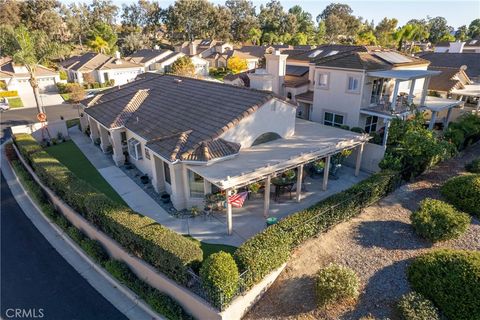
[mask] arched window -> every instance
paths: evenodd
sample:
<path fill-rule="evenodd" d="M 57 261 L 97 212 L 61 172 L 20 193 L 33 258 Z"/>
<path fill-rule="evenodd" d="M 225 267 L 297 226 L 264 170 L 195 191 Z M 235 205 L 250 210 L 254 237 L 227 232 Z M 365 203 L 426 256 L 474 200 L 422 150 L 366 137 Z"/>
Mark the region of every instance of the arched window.
<path fill-rule="evenodd" d="M 254 146 L 268 142 L 281 138 L 281 136 L 276 133 L 272 132 L 267 132 L 269 133 L 265 133 L 256 138 L 254 142 L 253 141 L 252 146 Z"/>

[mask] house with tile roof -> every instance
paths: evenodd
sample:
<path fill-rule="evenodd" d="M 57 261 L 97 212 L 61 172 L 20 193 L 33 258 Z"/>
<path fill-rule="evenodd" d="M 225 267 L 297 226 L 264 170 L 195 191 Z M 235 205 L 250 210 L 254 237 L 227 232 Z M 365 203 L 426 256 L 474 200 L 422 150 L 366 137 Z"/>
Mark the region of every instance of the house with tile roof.
<path fill-rule="evenodd" d="M 0 81 L 5 84 L 5 89 L 10 91 L 14 90 L 22 94 L 22 92 L 26 92 L 30 93 L 33 91 L 29 81 L 30 76 L 25 66 L 16 64 L 13 61 L 11 57 L 0 57 Z M 56 84 L 60 82 L 59 72 L 40 65 L 38 65 L 36 69 L 35 76 L 38 82 L 40 92 L 51 92 L 57 90 Z"/>
<path fill-rule="evenodd" d="M 113 82 L 114 85 L 123 85 L 134 80 L 138 75 L 144 72 L 144 67 L 140 64 L 133 61 L 129 61 L 120 57 L 120 53 L 116 52 L 114 57 L 99 53 L 88 52 L 82 55 L 69 58 L 64 61 L 60 62 L 60 67 L 67 72 L 68 78 L 69 81 L 79 83 L 81 84 L 88 81 L 93 82 L 97 82 L 103 84 L 107 82 Z"/>
<path fill-rule="evenodd" d="M 168 193 L 175 208 L 179 210 L 197 205 L 203 207 L 205 195 L 222 192 L 227 195 L 254 182 L 265 182 L 264 213 L 268 215 L 270 194 L 270 178 L 295 167 L 298 173 L 295 192 L 297 201 L 301 199 L 303 164 L 325 158 L 328 162 L 331 156 L 345 149 L 357 149 L 358 158 L 355 175 L 359 174 L 364 143 L 369 140 L 368 136 L 295 118 L 297 107 L 271 91 L 264 91 L 196 79 L 150 73 L 144 73 L 135 81 L 120 87 L 111 88 L 83 101 L 84 111 L 81 117 L 81 127 L 89 132 L 92 141 L 98 141 L 101 149 L 106 153 L 111 152 L 113 160 L 120 166 L 127 160 L 151 179 L 154 189 L 160 193 Z M 232 233 L 232 206 L 227 204 L 227 219 L 228 233 Z M 323 190 L 327 189 L 328 171 L 323 181 Z"/>
<path fill-rule="evenodd" d="M 480 82 L 480 53 L 443 53 L 425 52 L 418 55 L 420 58 L 430 61 L 430 66 L 437 67 L 463 68 L 466 73 L 471 80 L 476 82 Z"/>
<path fill-rule="evenodd" d="M 434 52 L 437 53 L 480 53 L 480 37 L 476 37 L 476 38 L 465 41 L 460 41 L 460 40 L 453 42 L 441 42 L 435 45 Z"/>

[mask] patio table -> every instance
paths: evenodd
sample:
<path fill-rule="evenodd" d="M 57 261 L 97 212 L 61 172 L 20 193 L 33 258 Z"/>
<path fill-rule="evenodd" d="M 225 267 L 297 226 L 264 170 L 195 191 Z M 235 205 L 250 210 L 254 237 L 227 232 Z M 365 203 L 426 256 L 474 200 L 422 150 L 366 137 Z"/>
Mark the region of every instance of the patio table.
<path fill-rule="evenodd" d="M 295 181 L 291 179 L 289 179 L 282 177 L 278 177 L 280 178 L 273 178 L 271 181 L 272 183 L 275 187 L 275 198 L 274 196 L 275 201 L 277 201 L 279 197 L 285 190 L 289 192 L 290 194 L 290 200 L 292 197 L 291 193 L 294 185 L 295 185 Z"/>

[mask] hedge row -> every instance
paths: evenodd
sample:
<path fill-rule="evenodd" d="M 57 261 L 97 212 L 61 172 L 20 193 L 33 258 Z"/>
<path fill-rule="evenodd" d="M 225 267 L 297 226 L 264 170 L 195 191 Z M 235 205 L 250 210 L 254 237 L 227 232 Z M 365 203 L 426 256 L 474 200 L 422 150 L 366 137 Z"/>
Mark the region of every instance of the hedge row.
<path fill-rule="evenodd" d="M 429 252 L 416 258 L 408 268 L 408 279 L 413 289 L 434 302 L 437 307 L 446 315 L 448 319 L 465 320 L 476 320 L 480 319 L 480 305 L 479 301 L 480 293 L 480 252 L 475 251 L 440 249 Z"/>
<path fill-rule="evenodd" d="M 188 320 L 192 318 L 176 301 L 147 284 L 140 279 L 130 270 L 126 264 L 116 260 L 109 259 L 108 255 L 99 242 L 88 238 L 78 229 L 74 226 L 48 202 L 47 197 L 43 194 L 43 190 L 34 181 L 26 170 L 17 159 L 11 162 L 20 179 L 30 195 L 48 217 L 65 231 L 71 239 L 77 243 L 83 250 L 99 264 L 105 268 L 108 272 L 149 304 L 151 308 L 168 319 Z"/>
<path fill-rule="evenodd" d="M 241 270 L 247 270 L 246 286 L 251 286 L 258 282 L 271 272 L 279 267 L 288 260 L 291 250 L 308 239 L 343 221 L 347 220 L 358 214 L 364 208 L 393 191 L 400 181 L 400 175 L 393 171 L 383 171 L 371 176 L 367 179 L 344 191 L 336 194 L 305 210 L 298 212 L 283 219 L 279 223 L 268 228 L 248 240 L 235 251 L 235 258 Z"/>
<path fill-rule="evenodd" d="M 10 91 L 0 91 L 0 97 L 14 97 L 18 96 L 18 91 L 14 90 Z"/>
<path fill-rule="evenodd" d="M 476 216 L 480 218 L 480 174 L 468 174 L 454 177 L 447 180 L 441 188 L 441 192 L 445 199 L 459 210 Z"/>
<path fill-rule="evenodd" d="M 455 121 L 450 123 L 445 133 L 445 138 L 446 138 L 456 145 L 457 149 L 461 150 L 475 142 L 480 140 L 480 117 L 476 115 L 470 113 L 464 115 Z"/>
<path fill-rule="evenodd" d="M 69 205 L 105 233 L 114 239 L 130 253 L 144 260 L 180 284 L 186 284 L 189 279 L 188 269 L 191 264 L 202 262 L 202 250 L 198 244 L 157 223 L 149 217 L 142 216 L 125 206 L 120 206 L 86 182 L 78 178 L 66 167 L 45 151 L 29 152 L 35 148 L 31 140 L 22 135 L 21 137 L 15 136 L 15 142 L 23 155 L 29 159 L 34 170 L 40 179 Z"/>

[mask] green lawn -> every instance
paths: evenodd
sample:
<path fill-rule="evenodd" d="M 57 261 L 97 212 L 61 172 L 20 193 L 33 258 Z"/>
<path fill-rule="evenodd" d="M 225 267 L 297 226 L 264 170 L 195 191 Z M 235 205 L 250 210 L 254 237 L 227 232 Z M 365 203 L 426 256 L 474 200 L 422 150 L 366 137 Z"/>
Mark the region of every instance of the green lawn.
<path fill-rule="evenodd" d="M 68 93 L 62 93 L 60 94 L 61 96 L 64 100 L 64 101 L 68 102 L 70 99 L 70 94 Z"/>
<path fill-rule="evenodd" d="M 233 255 L 235 251 L 237 248 L 233 246 L 221 244 L 213 244 L 202 242 L 188 235 L 185 235 L 185 237 L 189 238 L 194 241 L 200 243 L 200 246 L 203 252 L 203 258 L 204 260 L 209 256 L 214 253 L 221 251 L 223 251 L 229 253 Z"/>
<path fill-rule="evenodd" d="M 73 172 L 78 177 L 89 183 L 97 189 L 107 195 L 111 199 L 120 204 L 127 206 L 127 205 L 124 201 L 118 194 L 108 183 L 95 168 L 72 141 L 66 141 L 66 142 L 46 148 L 46 151 L 61 162 Z"/>
<path fill-rule="evenodd" d="M 8 103 L 11 109 L 12 108 L 19 108 L 23 107 L 23 103 L 20 97 L 15 97 L 13 98 L 8 98 Z"/>

